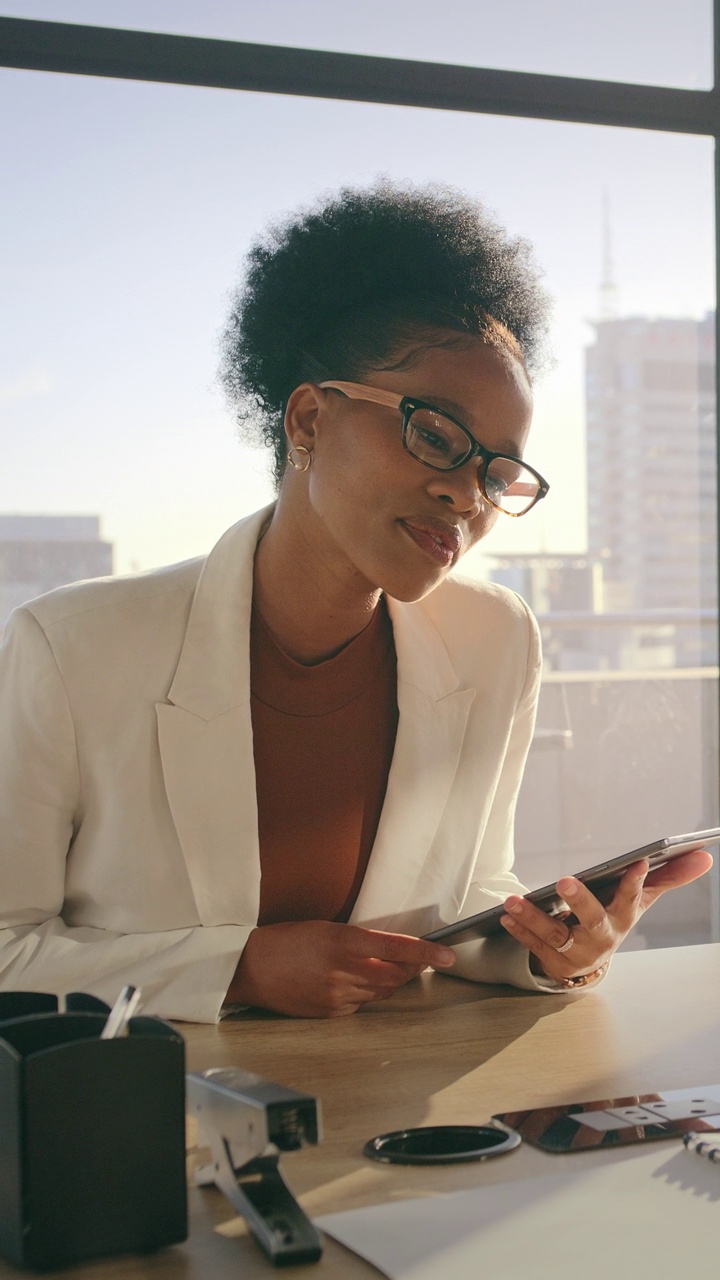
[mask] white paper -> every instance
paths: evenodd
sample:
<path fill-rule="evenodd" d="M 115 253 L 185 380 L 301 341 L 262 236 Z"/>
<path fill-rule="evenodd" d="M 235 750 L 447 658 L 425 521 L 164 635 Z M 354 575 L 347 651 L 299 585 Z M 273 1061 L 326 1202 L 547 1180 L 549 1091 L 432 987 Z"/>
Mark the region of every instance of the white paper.
<path fill-rule="evenodd" d="M 613 1276 L 645 1280 L 717 1280 L 720 1275 L 720 1166 L 686 1150 L 676 1139 L 673 1143 L 662 1141 L 621 1160 L 608 1151 L 605 1162 L 588 1167 L 583 1153 L 562 1157 L 564 1172 L 487 1186 L 458 1194 L 394 1203 L 317 1218 L 317 1225 L 394 1280 L 606 1280 Z"/>

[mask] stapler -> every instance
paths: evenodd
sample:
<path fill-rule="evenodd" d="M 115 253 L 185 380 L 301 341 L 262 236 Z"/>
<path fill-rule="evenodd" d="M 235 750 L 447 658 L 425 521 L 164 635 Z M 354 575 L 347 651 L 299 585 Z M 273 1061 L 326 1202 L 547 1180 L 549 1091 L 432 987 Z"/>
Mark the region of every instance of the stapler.
<path fill-rule="evenodd" d="M 295 1150 L 307 1143 L 318 1144 L 322 1137 L 319 1104 L 315 1099 L 235 1067 L 215 1068 L 186 1076 L 188 1110 L 197 1117 L 201 1143 L 209 1146 L 213 1160 L 195 1172 L 196 1185 L 217 1185 L 247 1222 L 251 1232 L 275 1266 L 318 1261 L 323 1250 L 320 1236 L 284 1182 L 278 1166 L 281 1152 Z"/>

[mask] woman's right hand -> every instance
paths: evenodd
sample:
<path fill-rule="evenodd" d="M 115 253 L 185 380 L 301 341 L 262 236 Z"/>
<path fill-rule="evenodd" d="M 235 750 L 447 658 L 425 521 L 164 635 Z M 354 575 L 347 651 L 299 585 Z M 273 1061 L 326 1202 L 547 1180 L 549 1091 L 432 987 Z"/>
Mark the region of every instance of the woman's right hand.
<path fill-rule="evenodd" d="M 449 948 L 406 935 L 386 933 L 346 924 L 326 921 L 301 921 L 260 926 L 250 934 L 226 997 L 226 1003 L 255 1006 L 298 1017 L 333 1017 L 352 1013 L 365 1003 L 389 998 L 396 990 L 429 966 L 444 970 L 452 969 L 456 954 Z"/>

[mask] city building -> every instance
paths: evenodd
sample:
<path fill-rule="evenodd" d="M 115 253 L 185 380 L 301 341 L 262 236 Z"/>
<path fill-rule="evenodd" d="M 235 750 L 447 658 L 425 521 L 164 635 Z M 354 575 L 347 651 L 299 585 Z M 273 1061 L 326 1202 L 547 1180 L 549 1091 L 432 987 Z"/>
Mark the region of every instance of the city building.
<path fill-rule="evenodd" d="M 586 375 L 588 547 L 586 556 L 529 555 L 498 558 L 490 572 L 493 579 L 513 588 L 527 599 L 542 623 L 547 665 L 554 670 L 637 670 L 715 666 L 717 659 L 716 445 L 715 434 L 715 316 L 711 312 L 701 321 L 685 318 L 613 317 L 608 299 L 611 277 L 608 269 L 601 293 L 604 318 L 595 322 L 595 342 L 586 350 Z"/>
<path fill-rule="evenodd" d="M 607 304 L 587 356 L 588 551 L 586 555 L 507 555 L 490 562 L 489 577 L 519 592 L 533 607 L 542 633 L 545 668 L 538 718 L 517 814 L 518 872 L 527 884 L 537 885 L 658 835 L 692 825 L 712 825 L 717 815 L 717 639 L 714 314 L 695 319 L 614 318 Z M 625 945 L 653 947 L 718 937 L 718 881 L 698 882 L 684 891 L 679 904 L 669 898 L 647 915 Z"/>
<path fill-rule="evenodd" d="M 595 323 L 596 342 L 586 350 L 587 463 L 588 485 L 588 555 L 603 563 L 601 611 L 693 610 L 714 609 L 717 603 L 714 313 L 702 319 L 629 317 L 603 319 Z"/>
<path fill-rule="evenodd" d="M 93 515 L 9 515 L 0 515 L 0 637 L 11 611 L 20 604 L 54 588 L 78 580 L 108 575 L 113 573 L 113 545 L 100 538 L 100 518 Z"/>

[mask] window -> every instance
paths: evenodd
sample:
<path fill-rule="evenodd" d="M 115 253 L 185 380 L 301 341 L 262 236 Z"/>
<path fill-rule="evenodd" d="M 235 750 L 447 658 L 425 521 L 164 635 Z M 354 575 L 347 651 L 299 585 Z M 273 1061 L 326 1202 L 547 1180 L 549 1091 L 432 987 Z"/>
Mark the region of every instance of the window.
<path fill-rule="evenodd" d="M 15 466 L 0 471 L 0 603 L 5 608 L 49 585 L 37 570 L 37 546 L 18 552 L 17 517 L 56 517 L 55 525 L 23 526 L 25 542 L 66 541 L 45 558 L 62 575 L 78 577 L 112 551 L 116 573 L 202 554 L 229 524 L 273 495 L 263 458 L 238 444 L 215 385 L 216 338 L 226 310 L 226 293 L 249 241 L 269 218 L 343 182 L 366 182 L 377 173 L 450 182 L 483 198 L 509 228 L 531 239 L 557 301 L 553 341 L 558 365 L 539 383 L 531 459 L 551 481 L 552 495 L 525 522 L 509 522 L 468 557 L 465 568 L 521 589 L 541 618 L 547 667 L 537 732 L 518 815 L 518 872 L 533 886 L 666 833 L 715 824 L 718 808 L 716 510 L 712 139 L 705 136 L 108 79 L 0 71 L 0 109 L 17 124 L 4 149 L 6 231 L 0 250 L 14 305 L 0 319 L 0 398 Z M 168 14 L 187 33 L 201 11 L 206 35 L 260 40 L 268 6 L 243 6 L 249 29 L 224 29 L 236 6 L 106 4 L 103 21 L 167 29 Z M 716 872 L 712 902 L 704 881 L 648 914 L 633 942 L 654 945 L 720 936 Z M 18 16 L 94 22 L 95 4 L 14 4 Z M 84 526 L 76 561 L 70 559 L 70 520 L 79 514 L 101 518 Z M 288 4 L 287 21 L 273 24 L 281 43 L 302 43 Z M 390 24 L 376 53 L 421 57 L 420 47 L 395 49 Z M 535 4 L 530 9 L 568 20 L 568 6 Z M 680 7 L 687 35 L 704 5 Z M 670 73 L 639 66 L 635 77 L 673 81 Z M 482 6 L 462 7 L 469 22 Z M 621 7 L 610 4 L 607 31 Z M 613 78 L 609 63 L 595 72 Z"/>

